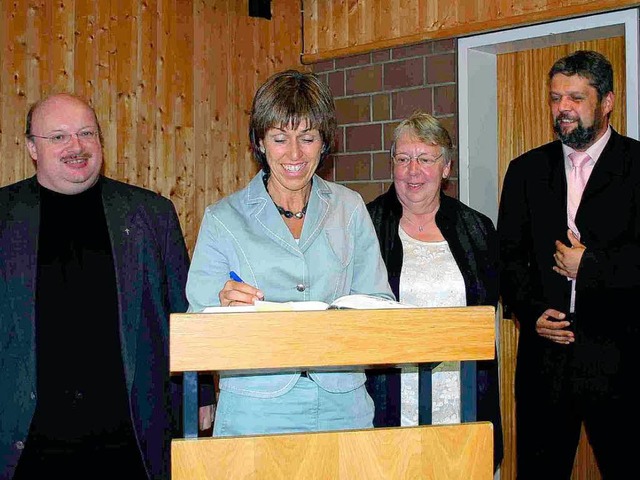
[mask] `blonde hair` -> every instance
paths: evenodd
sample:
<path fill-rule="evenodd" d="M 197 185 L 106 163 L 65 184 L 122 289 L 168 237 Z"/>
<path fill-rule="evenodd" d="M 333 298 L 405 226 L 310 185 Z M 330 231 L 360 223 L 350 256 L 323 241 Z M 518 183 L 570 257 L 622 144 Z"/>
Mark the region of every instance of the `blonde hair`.
<path fill-rule="evenodd" d="M 400 136 L 404 134 L 408 134 L 426 144 L 440 146 L 446 163 L 451 162 L 452 142 L 449 133 L 442 125 L 439 120 L 431 115 L 421 111 L 415 111 L 411 116 L 401 122 L 395 129 L 390 152 L 392 157 L 394 156 L 396 143 Z"/>

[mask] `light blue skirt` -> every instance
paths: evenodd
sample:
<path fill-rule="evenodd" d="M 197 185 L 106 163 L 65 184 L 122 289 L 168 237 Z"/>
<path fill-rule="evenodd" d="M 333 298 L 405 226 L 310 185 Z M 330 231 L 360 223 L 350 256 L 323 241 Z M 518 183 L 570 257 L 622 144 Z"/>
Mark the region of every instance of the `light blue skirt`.
<path fill-rule="evenodd" d="M 364 385 L 346 393 L 330 393 L 317 386 L 314 381 L 306 377 L 300 377 L 296 384 L 289 392 L 275 398 L 259 398 L 235 394 L 227 391 L 221 391 L 216 411 L 213 436 L 230 436 L 260 434 L 306 432 L 373 428 L 374 404 Z"/>

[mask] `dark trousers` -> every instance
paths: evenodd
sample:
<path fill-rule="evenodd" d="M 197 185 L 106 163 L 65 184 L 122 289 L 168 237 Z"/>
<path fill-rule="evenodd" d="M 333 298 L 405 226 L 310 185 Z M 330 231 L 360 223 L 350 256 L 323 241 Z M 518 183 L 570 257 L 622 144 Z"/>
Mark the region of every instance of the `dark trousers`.
<path fill-rule="evenodd" d="M 565 480 L 570 479 L 580 435 L 581 425 L 584 420 L 586 432 L 604 480 L 617 479 L 627 479 L 636 475 L 640 448 L 640 426 L 637 410 L 632 409 L 631 399 L 617 398 L 597 398 L 592 394 L 566 394 L 563 398 L 545 399 L 542 395 L 526 396 L 522 395 L 516 400 L 517 480 L 541 479 L 550 480 L 554 479 Z"/>
<path fill-rule="evenodd" d="M 67 480 L 105 479 L 113 479 L 124 478 L 134 480 L 147 480 L 148 476 L 144 468 L 139 450 L 134 444 L 129 443 L 121 446 L 89 445 L 73 445 L 43 448 L 26 446 L 16 469 L 13 480 L 31 480 L 53 478 L 59 478 Z"/>

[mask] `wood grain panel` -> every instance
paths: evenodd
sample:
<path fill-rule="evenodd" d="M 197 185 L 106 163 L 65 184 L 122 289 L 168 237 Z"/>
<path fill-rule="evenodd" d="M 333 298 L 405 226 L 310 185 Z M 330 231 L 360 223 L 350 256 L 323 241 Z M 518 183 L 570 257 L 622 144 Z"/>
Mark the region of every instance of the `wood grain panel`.
<path fill-rule="evenodd" d="M 117 54 L 114 58 L 115 62 L 115 85 L 116 89 L 115 108 L 116 122 L 121 132 L 120 136 L 122 140 L 117 143 L 115 162 L 117 166 L 116 175 L 128 183 L 138 183 L 138 163 L 135 154 L 135 147 L 137 143 L 137 129 L 135 125 L 137 114 L 137 104 L 135 94 L 135 84 L 137 80 L 137 62 L 132 65 L 131 61 L 137 57 L 138 38 L 136 34 L 138 30 L 137 13 L 137 4 L 128 2 L 121 5 L 118 14 L 118 22 L 113 26 Z M 145 165 L 141 161 L 140 166 Z"/>
<path fill-rule="evenodd" d="M 554 139 L 550 109 L 548 105 L 548 71 L 556 60 L 578 49 L 590 49 L 602 52 L 611 62 L 614 69 L 614 90 L 616 97 L 611 123 L 616 130 L 622 134 L 626 133 L 625 51 L 624 36 L 609 39 L 575 43 L 545 48 L 498 55 L 497 62 L 498 108 L 499 185 L 501 190 L 504 175 L 510 161 L 525 152 Z M 510 319 L 500 321 L 501 386 L 501 401 L 505 442 L 505 458 L 502 464 L 501 473 L 505 479 L 515 479 L 515 403 L 513 390 L 517 348 L 518 330 Z M 583 431 L 577 452 L 572 479 L 577 480 L 595 480 L 601 478 L 592 452 Z"/>
<path fill-rule="evenodd" d="M 373 42 L 373 36 L 375 32 L 375 28 L 374 23 L 377 16 L 371 14 L 372 10 L 376 4 L 376 0 L 367 0 L 357 1 L 357 0 L 352 3 L 349 14 L 355 24 L 355 30 L 360 38 L 367 39 L 364 41 Z M 349 37 L 348 44 L 352 46 L 351 40 Z M 352 23 L 350 20 L 349 24 L 350 28 Z"/>
<path fill-rule="evenodd" d="M 411 362 L 430 362 L 450 360 L 474 360 L 494 357 L 495 309 L 489 306 L 459 308 L 420 308 L 385 310 L 339 310 L 300 312 L 283 311 L 275 315 L 270 312 L 200 314 L 171 314 L 170 330 L 171 371 L 220 370 L 258 368 L 291 368 L 321 365 L 325 367 L 362 364 L 369 365 L 400 364 Z M 456 343 L 442 341 L 456 331 Z M 248 356 L 248 352 L 261 352 L 260 357 Z M 392 311 L 395 321 L 388 321 Z M 301 328 L 290 328 L 299 322 Z M 238 344 L 237 338 L 242 338 L 242 344 Z M 362 345 L 368 346 L 365 352 Z"/>
<path fill-rule="evenodd" d="M 172 478 L 176 480 L 220 479 L 289 480 L 362 479 L 377 480 L 416 478 L 432 480 L 489 480 L 493 479 L 492 452 L 492 425 L 486 422 L 446 426 L 429 426 L 316 433 L 227 438 L 172 440 Z"/>
<path fill-rule="evenodd" d="M 451 38 L 517 26 L 590 14 L 640 5 L 637 0 L 468 0 L 461 2 L 445 0 L 327 0 L 320 2 L 316 0 L 302 0 L 304 49 L 302 59 L 305 64 L 312 63 L 332 58 L 358 54 L 374 50 L 416 43 L 431 39 Z M 331 34 L 340 25 L 341 33 Z"/>
<path fill-rule="evenodd" d="M 175 373 L 186 371 L 230 370 L 241 372 L 249 368 L 276 368 L 396 364 L 455 359 L 468 360 L 492 358 L 494 354 L 495 312 L 492 306 L 366 310 L 292 311 L 204 314 L 172 314 L 170 324 L 170 369 Z M 489 421 L 441 426 L 404 427 L 343 431 L 180 440 L 172 440 L 172 478 L 177 480 L 213 478 L 288 479 L 403 479 L 407 478 L 493 480 L 493 426 Z"/>
<path fill-rule="evenodd" d="M 96 53 L 98 61 L 92 76 L 76 81 L 95 81 L 95 88 L 92 97 L 92 103 L 101 126 L 104 141 L 103 148 L 105 160 L 103 170 L 106 175 L 123 180 L 117 176 L 117 152 L 119 131 L 116 119 L 116 105 L 117 91 L 113 84 L 116 78 L 115 73 L 115 56 L 117 56 L 116 43 L 117 38 L 114 32 L 117 16 L 112 16 L 112 8 L 110 2 L 94 2 L 96 19 L 95 27 L 91 34 L 96 40 Z M 45 96 L 48 91 L 44 90 L 40 93 Z"/>
<path fill-rule="evenodd" d="M 22 178 L 33 173 L 34 169 L 30 158 L 26 151 L 24 139 L 24 116 L 28 107 L 27 95 L 29 87 L 29 68 L 30 64 L 29 45 L 28 41 L 30 37 L 29 17 L 23 13 L 28 10 L 27 1 L 15 1 L 8 5 L 0 20 L 0 40 L 2 44 L 0 48 L 0 104 L 0 182 L 13 178 Z M 17 115 L 15 111 L 16 107 L 25 112 L 23 115 Z"/>
<path fill-rule="evenodd" d="M 45 35 L 46 42 L 43 46 L 47 65 L 46 69 L 42 71 L 44 83 L 53 85 L 56 91 L 67 91 L 73 88 L 74 69 L 73 67 L 75 19 L 73 2 L 55 2 L 45 1 L 41 4 L 41 8 L 45 13 L 47 27 Z"/>
<path fill-rule="evenodd" d="M 44 95 L 60 91 L 74 92 L 88 99 L 95 109 L 103 132 L 104 173 L 114 178 L 151 189 L 171 198 L 176 206 L 188 247 L 192 251 L 205 206 L 245 185 L 258 168 L 249 151 L 248 130 L 249 113 L 254 91 L 269 75 L 285 68 L 304 68 L 299 60 L 302 47 L 300 0 L 271 0 L 272 20 L 249 18 L 247 0 L 135 0 L 130 2 L 77 0 L 59 2 L 18 0 L 12 1 L 0 0 L 0 60 L 3 66 L 0 76 L 0 186 L 32 176 L 36 172 L 25 148 L 24 121 L 29 106 Z"/>
<path fill-rule="evenodd" d="M 138 165 L 136 171 L 137 184 L 144 187 L 153 189 L 155 185 L 155 175 L 156 156 L 154 147 L 157 136 L 155 125 L 155 107 L 157 75 L 157 62 L 145 61 L 145 59 L 157 58 L 157 45 L 155 41 L 158 28 L 156 18 L 157 2 L 152 0 L 138 6 L 138 19 L 136 63 L 136 71 L 135 96 L 137 103 L 135 126 L 137 130 L 136 147 L 134 160 Z M 189 232 L 192 227 L 184 223 L 185 232 Z"/>

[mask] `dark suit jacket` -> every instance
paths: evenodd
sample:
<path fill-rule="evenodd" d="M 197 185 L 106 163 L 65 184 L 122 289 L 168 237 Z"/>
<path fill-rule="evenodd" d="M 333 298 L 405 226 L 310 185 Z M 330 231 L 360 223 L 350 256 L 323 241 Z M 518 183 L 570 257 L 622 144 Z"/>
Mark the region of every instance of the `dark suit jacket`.
<path fill-rule="evenodd" d="M 554 263 L 555 240 L 567 242 L 567 196 L 566 177 L 561 142 L 555 141 L 530 151 L 511 161 L 505 177 L 499 211 L 498 225 L 501 267 L 501 292 L 505 306 L 512 310 L 520 323 L 520 332 L 516 378 L 516 396 L 558 395 L 569 374 L 573 391 L 586 393 L 592 398 L 624 391 L 636 383 L 630 380 L 637 374 L 639 321 L 635 312 L 640 295 L 640 142 L 611 131 L 612 135 L 596 164 L 589 179 L 576 215 L 576 223 L 586 248 L 579 269 L 576 285 L 576 304 L 575 344 L 568 346 L 558 345 L 542 338 L 535 331 L 535 321 L 549 307 L 569 313 L 571 282 L 552 270 Z"/>
<path fill-rule="evenodd" d="M 123 362 L 133 424 L 137 440 L 150 478 L 169 478 L 171 432 L 177 422 L 170 416 L 176 411 L 171 404 L 168 359 L 168 333 L 169 313 L 186 312 L 188 305 L 185 294 L 189 258 L 175 209 L 169 200 L 147 190 L 102 177 L 102 195 L 108 229 L 112 245 L 117 287 Z M 37 258 L 37 242 L 39 227 L 39 191 L 36 178 L 28 179 L 0 189 L 0 479 L 11 479 L 27 435 L 37 402 L 34 323 Z"/>
<path fill-rule="evenodd" d="M 436 223 L 448 244 L 464 279 L 467 305 L 488 305 L 497 306 L 498 300 L 498 248 L 496 231 L 491 219 L 457 200 L 441 193 L 439 210 L 436 215 Z M 382 254 L 388 273 L 388 279 L 395 296 L 399 299 L 399 285 L 403 259 L 402 243 L 398 231 L 400 220 L 402 216 L 402 207 L 392 184 L 388 191 L 367 204 L 380 244 Z M 497 360 L 477 362 L 477 419 L 491 421 L 494 426 L 494 466 L 500 465 L 503 455 L 502 424 L 499 403 L 499 377 Z M 393 370 L 368 370 L 367 388 L 376 405 L 374 426 L 400 426 L 400 395 L 399 374 Z"/>

